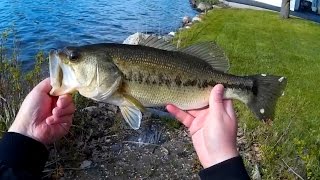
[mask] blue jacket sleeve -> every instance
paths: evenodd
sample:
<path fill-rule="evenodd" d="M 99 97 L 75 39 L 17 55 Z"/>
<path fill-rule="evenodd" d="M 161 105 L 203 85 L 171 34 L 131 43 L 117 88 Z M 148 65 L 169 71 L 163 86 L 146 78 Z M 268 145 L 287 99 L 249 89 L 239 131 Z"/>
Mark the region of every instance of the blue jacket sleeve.
<path fill-rule="evenodd" d="M 250 180 L 250 178 L 246 170 L 242 159 L 240 155 L 236 157 L 232 158 L 212 166 L 201 171 L 199 173 L 201 180 L 210 180 L 214 179 L 225 180 Z"/>
<path fill-rule="evenodd" d="M 0 179 L 10 179 L 10 180 L 14 179 L 18 180 L 19 179 L 41 179 L 43 170 L 46 162 L 48 158 L 48 151 L 45 146 L 41 143 L 33 139 L 23 135 L 16 133 L 10 132 L 5 133 L 0 142 Z"/>

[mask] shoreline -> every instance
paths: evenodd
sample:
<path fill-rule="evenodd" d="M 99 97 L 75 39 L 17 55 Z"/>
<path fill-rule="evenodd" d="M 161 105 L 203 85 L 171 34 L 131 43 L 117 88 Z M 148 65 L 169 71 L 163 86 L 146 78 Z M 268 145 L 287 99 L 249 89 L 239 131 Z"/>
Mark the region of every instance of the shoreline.
<path fill-rule="evenodd" d="M 190 29 L 194 24 L 199 23 L 201 22 L 204 15 L 211 10 L 223 8 L 226 5 L 222 2 L 221 2 L 217 5 L 212 5 L 204 7 L 204 10 L 199 9 L 198 6 L 201 2 L 197 5 L 195 1 L 193 0 L 189 0 L 190 6 L 194 9 L 198 11 L 198 15 L 197 13 L 194 17 L 184 16 L 180 21 L 182 26 L 178 27 L 176 31 L 172 31 L 166 34 L 162 35 L 158 35 L 153 33 L 148 34 L 150 33 L 137 32 L 128 36 L 123 42 L 123 44 L 126 44 L 137 45 L 139 41 L 141 38 L 145 39 L 151 35 L 158 36 L 159 38 L 163 38 L 166 41 L 172 41 L 176 34 L 186 29 Z"/>
<path fill-rule="evenodd" d="M 182 25 L 176 31 L 172 31 L 167 34 L 161 35 L 157 35 L 152 33 L 148 34 L 148 33 L 137 32 L 133 34 L 128 36 L 123 42 L 123 44 L 130 44 L 137 45 L 140 38 L 146 38 L 150 35 L 154 35 L 164 39 L 166 41 L 172 41 L 176 34 L 183 30 L 191 28 L 195 24 L 201 22 L 203 17 L 206 13 L 216 9 L 226 8 L 245 9 L 249 9 L 261 11 L 270 11 L 277 12 L 281 9 L 276 7 L 262 3 L 251 1 L 247 2 L 242 0 L 219 0 L 217 4 L 211 4 L 204 2 L 196 2 L 196 0 L 189 0 L 190 6 L 195 10 L 199 12 L 194 17 L 184 16 L 181 21 Z M 320 23 L 320 15 L 312 15 L 300 12 L 290 11 L 290 16 L 296 17 L 311 21 Z M 179 41 L 177 46 L 179 48 Z"/>

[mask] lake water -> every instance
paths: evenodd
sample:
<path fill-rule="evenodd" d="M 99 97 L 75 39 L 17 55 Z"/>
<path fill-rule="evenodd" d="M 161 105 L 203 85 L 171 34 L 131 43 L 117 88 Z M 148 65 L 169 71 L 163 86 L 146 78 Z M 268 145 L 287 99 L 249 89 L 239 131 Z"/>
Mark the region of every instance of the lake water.
<path fill-rule="evenodd" d="M 136 32 L 144 32 L 160 34 L 165 34 L 171 31 L 175 31 L 181 24 L 182 17 L 186 15 L 193 17 L 196 13 L 190 6 L 188 0 L 53 0 L 0 0 L 0 30 L 1 32 L 8 28 L 13 28 L 15 31 L 15 36 L 18 40 L 19 56 L 19 60 L 23 62 L 24 69 L 31 67 L 34 61 L 34 56 L 39 50 L 43 50 L 47 51 L 52 48 L 61 48 L 68 45 L 82 45 L 91 43 L 112 42 L 120 43 L 128 36 Z"/>

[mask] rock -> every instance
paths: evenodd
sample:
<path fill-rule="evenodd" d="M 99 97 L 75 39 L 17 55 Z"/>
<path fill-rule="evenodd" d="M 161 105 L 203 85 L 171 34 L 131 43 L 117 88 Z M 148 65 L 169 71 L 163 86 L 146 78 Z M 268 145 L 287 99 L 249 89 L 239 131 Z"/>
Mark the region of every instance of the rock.
<path fill-rule="evenodd" d="M 189 0 L 190 3 L 193 8 L 196 8 L 197 6 L 196 0 Z"/>
<path fill-rule="evenodd" d="M 86 160 L 85 160 L 81 163 L 80 168 L 81 169 L 85 169 L 90 167 L 92 163 L 92 161 Z"/>
<path fill-rule="evenodd" d="M 208 3 L 204 2 L 200 2 L 197 7 L 198 10 L 204 12 L 202 11 L 206 11 L 212 9 L 212 5 L 211 5 Z"/>
<path fill-rule="evenodd" d="M 198 21 L 198 22 L 202 21 L 200 17 L 196 16 L 192 18 L 192 22 L 194 22 Z"/>
<path fill-rule="evenodd" d="M 219 9 L 223 8 L 222 7 L 215 5 L 213 5 L 212 8 Z"/>
<path fill-rule="evenodd" d="M 192 22 L 191 22 L 187 24 L 185 25 L 187 26 L 191 26 L 192 24 Z"/>
<path fill-rule="evenodd" d="M 171 32 L 167 35 L 174 36 L 175 36 L 175 32 Z"/>
<path fill-rule="evenodd" d="M 126 44 L 137 45 L 138 43 L 141 39 L 145 39 L 149 37 L 151 35 L 141 33 L 139 32 L 138 32 L 134 34 L 129 36 L 129 37 L 124 40 L 123 44 Z"/>
<path fill-rule="evenodd" d="M 170 40 L 171 42 L 173 38 L 174 37 L 170 35 L 166 35 L 166 36 L 159 37 L 161 38 L 165 41 L 169 42 Z"/>
<path fill-rule="evenodd" d="M 169 113 L 164 111 L 153 108 L 147 108 L 148 112 L 152 113 L 151 114 L 151 117 L 164 118 L 175 119 L 174 116 L 173 116 Z"/>
<path fill-rule="evenodd" d="M 138 32 L 134 34 L 129 36 L 129 37 L 124 40 L 123 44 L 126 44 L 137 45 L 141 40 L 146 39 L 150 36 L 155 36 L 155 35 L 146 34 Z M 161 36 L 157 36 L 159 38 L 163 39 L 165 41 L 170 41 L 172 40 L 174 35 L 175 35 L 175 32 L 170 32 L 169 35 Z"/>
<path fill-rule="evenodd" d="M 188 16 L 184 16 L 182 20 L 183 26 L 184 26 L 192 21 L 192 19 Z"/>
<path fill-rule="evenodd" d="M 83 109 L 84 110 L 89 112 L 93 112 L 93 111 L 98 109 L 98 107 L 96 106 L 90 106 Z"/>

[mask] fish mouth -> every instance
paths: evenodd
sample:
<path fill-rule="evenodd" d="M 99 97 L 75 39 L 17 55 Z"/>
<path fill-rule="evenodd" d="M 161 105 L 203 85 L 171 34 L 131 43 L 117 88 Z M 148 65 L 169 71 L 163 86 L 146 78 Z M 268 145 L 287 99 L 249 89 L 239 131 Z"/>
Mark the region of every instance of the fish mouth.
<path fill-rule="evenodd" d="M 59 56 L 61 52 L 56 50 L 51 50 L 49 54 L 49 63 L 50 83 L 52 87 L 52 88 L 50 92 L 50 95 L 55 96 L 60 96 L 64 94 L 73 93 L 77 87 L 78 83 L 72 71 L 70 66 L 64 64 Z"/>
<path fill-rule="evenodd" d="M 63 79 L 63 74 L 61 66 L 60 68 L 61 60 L 60 58 L 59 58 L 57 50 L 51 50 L 49 54 L 49 67 L 50 79 L 50 83 L 52 87 L 51 92 L 50 90 L 50 95 L 56 96 L 60 95 L 57 92 L 57 90 L 61 88 Z"/>

